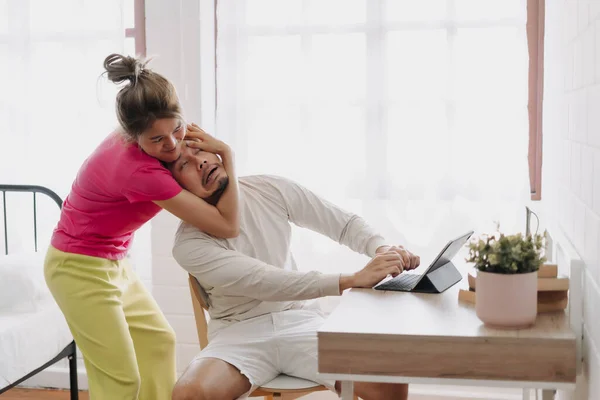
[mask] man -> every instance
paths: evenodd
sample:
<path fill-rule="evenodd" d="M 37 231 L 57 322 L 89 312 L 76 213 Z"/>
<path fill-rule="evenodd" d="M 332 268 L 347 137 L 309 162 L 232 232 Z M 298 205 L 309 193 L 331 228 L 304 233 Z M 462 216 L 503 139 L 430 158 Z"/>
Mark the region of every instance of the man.
<path fill-rule="evenodd" d="M 390 274 L 396 276 L 404 269 L 413 269 L 419 265 L 420 259 L 401 247 L 387 245 L 362 218 L 347 212 L 324 200 L 305 188 L 287 179 L 274 176 L 248 176 L 239 179 L 240 195 L 240 235 L 233 239 L 217 239 L 183 222 L 176 233 L 173 254 L 178 263 L 197 279 L 207 294 L 211 320 L 209 324 L 209 345 L 192 361 L 174 388 L 173 399 L 231 399 L 244 398 L 255 388 L 267 383 L 281 373 L 318 382 L 339 393 L 340 383 L 317 379 L 317 330 L 325 320 L 316 303 L 303 300 L 339 295 L 346 289 L 353 287 L 371 287 Z M 358 252 L 374 258 L 360 271 L 350 275 L 298 271 L 290 251 L 291 223 L 316 231 Z M 181 186 L 215 204 L 230 180 L 216 154 L 186 147 L 178 160 L 169 167 Z M 408 399 L 408 385 L 369 383 L 355 383 L 355 393 L 365 400 L 380 399 Z"/>

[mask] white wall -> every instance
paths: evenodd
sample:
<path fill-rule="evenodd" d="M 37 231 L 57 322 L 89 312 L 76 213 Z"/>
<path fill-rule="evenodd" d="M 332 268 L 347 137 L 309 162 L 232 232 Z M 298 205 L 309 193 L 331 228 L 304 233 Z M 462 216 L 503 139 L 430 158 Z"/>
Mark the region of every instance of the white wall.
<path fill-rule="evenodd" d="M 586 392 L 578 398 L 600 399 L 600 320 L 597 313 L 600 306 L 600 0 L 546 0 L 546 29 L 544 131 L 542 199 L 550 213 L 557 217 L 561 226 L 586 264 L 584 298 L 584 316 L 585 322 L 584 345 Z"/>

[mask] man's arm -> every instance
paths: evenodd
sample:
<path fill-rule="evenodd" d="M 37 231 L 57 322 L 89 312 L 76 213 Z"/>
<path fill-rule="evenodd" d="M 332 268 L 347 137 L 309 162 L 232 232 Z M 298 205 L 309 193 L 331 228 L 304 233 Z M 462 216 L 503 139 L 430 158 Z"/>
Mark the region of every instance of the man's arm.
<path fill-rule="evenodd" d="M 175 244 L 173 255 L 179 265 L 196 277 L 201 284 L 218 288 L 232 295 L 249 297 L 265 301 L 303 300 L 338 295 L 347 287 L 340 287 L 340 274 L 323 274 L 315 271 L 305 272 L 285 270 L 273 266 L 239 252 L 220 247 L 216 243 L 199 239 L 187 239 Z"/>
<path fill-rule="evenodd" d="M 265 301 L 279 301 L 302 300 L 339 295 L 345 290 L 351 288 L 370 288 L 389 275 L 396 276 L 401 272 L 401 262 L 398 254 L 391 252 L 377 255 L 361 270 L 351 275 L 325 274 L 314 271 L 303 272 L 286 270 L 275 267 L 238 252 L 221 247 L 213 242 L 194 238 L 176 242 L 172 255 L 182 267 L 197 278 L 201 284 L 218 288 L 228 294 L 238 296 L 244 296 Z"/>
<path fill-rule="evenodd" d="M 322 234 L 341 244 L 346 246 L 356 252 L 374 257 L 378 248 L 386 244 L 385 239 L 380 235 L 360 216 L 344 210 L 332 203 L 320 197 L 308 189 L 293 181 L 279 176 L 268 176 L 263 178 L 266 184 L 271 186 L 277 193 L 283 201 L 290 221 L 299 226 L 307 228 Z"/>

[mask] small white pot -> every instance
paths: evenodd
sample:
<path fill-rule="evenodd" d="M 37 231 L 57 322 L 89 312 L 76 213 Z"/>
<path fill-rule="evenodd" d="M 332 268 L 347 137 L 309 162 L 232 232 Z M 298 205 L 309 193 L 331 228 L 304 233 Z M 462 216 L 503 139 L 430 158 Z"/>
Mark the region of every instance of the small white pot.
<path fill-rule="evenodd" d="M 476 282 L 476 299 L 475 303 L 477 316 L 484 323 L 493 327 L 515 329 L 525 328 L 534 324 L 537 316 L 537 272 L 518 274 L 502 274 L 477 271 Z"/>

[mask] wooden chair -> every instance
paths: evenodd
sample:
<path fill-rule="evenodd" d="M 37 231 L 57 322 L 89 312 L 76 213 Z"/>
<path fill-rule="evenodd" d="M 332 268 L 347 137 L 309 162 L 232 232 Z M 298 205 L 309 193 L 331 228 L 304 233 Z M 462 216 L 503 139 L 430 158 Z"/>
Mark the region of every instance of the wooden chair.
<path fill-rule="evenodd" d="M 250 397 L 256 397 L 263 396 L 269 400 L 279 399 L 284 400 L 293 400 L 313 392 L 329 390 L 324 386 L 311 381 L 281 374 L 271 381 L 252 392 Z M 190 274 L 188 278 L 199 341 L 202 349 L 208 345 L 208 339 L 207 330 L 208 328 L 206 316 L 204 311 L 208 310 L 206 294 L 196 279 Z"/>

